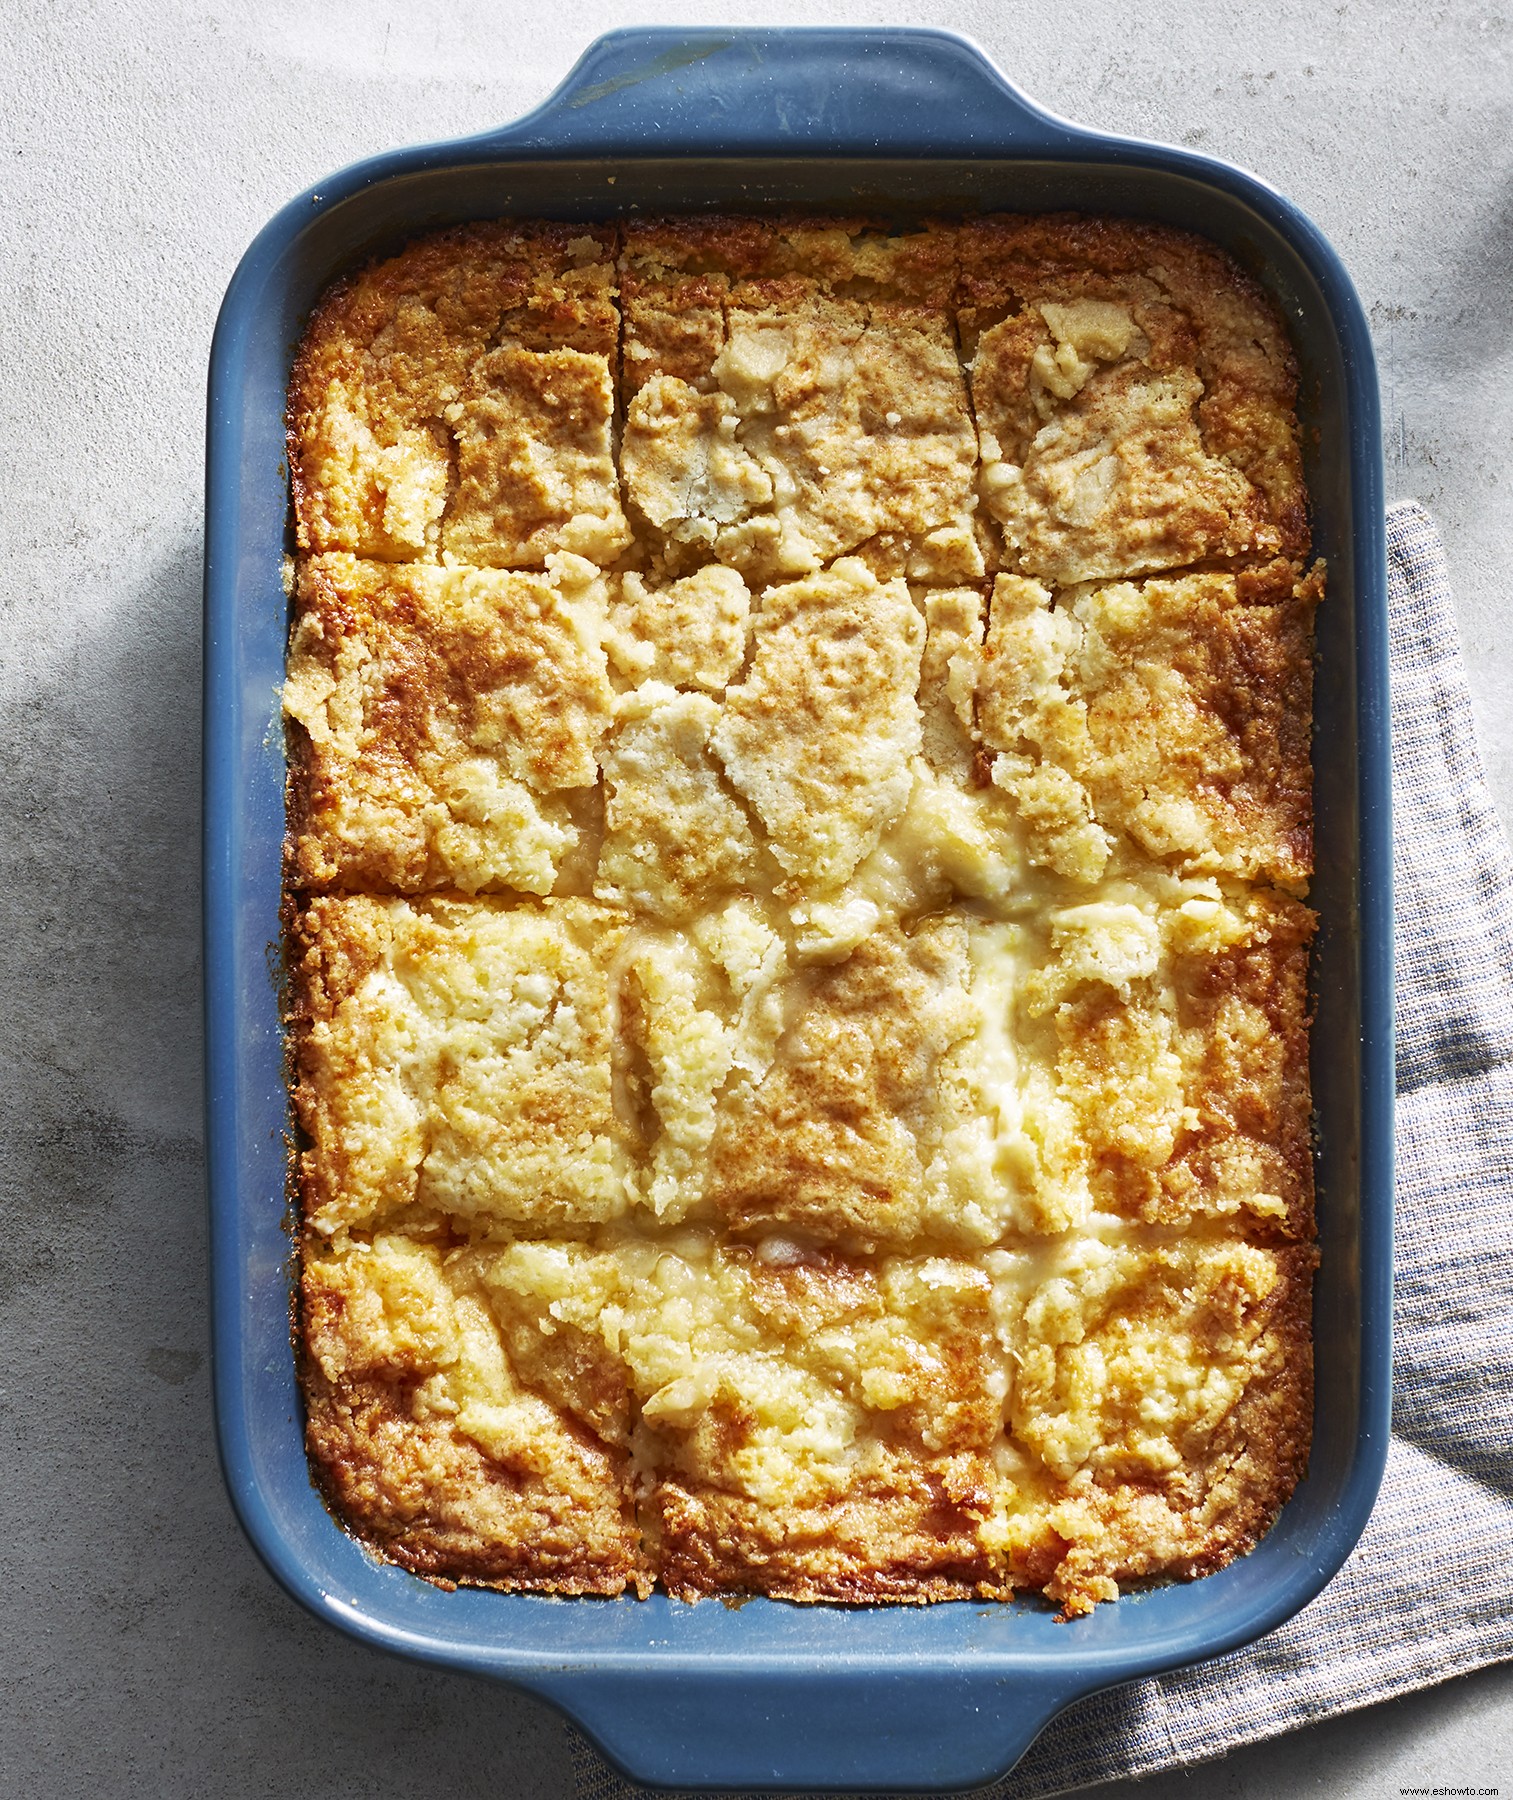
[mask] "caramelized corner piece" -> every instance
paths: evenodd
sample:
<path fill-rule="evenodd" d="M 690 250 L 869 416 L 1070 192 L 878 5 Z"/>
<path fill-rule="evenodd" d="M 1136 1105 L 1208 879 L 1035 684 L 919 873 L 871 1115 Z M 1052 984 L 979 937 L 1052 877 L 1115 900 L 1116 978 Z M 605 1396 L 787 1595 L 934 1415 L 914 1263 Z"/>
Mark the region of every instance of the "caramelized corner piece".
<path fill-rule="evenodd" d="M 1296 412 L 1297 370 L 1280 318 L 1262 290 L 1219 250 L 1183 233 L 1157 226 L 1073 217 L 1002 215 L 962 227 L 959 323 L 981 443 L 981 493 L 1004 535 L 1004 568 L 1057 586 L 1157 572 L 1218 558 L 1306 557 L 1309 539 Z"/>
<path fill-rule="evenodd" d="M 302 551 L 342 551 L 386 561 L 438 561 L 445 550 L 456 561 L 539 567 L 548 550 L 565 549 L 609 560 L 628 542 L 608 443 L 619 320 L 613 297 L 615 235 L 612 228 L 506 223 L 461 227 L 417 240 L 397 256 L 371 264 L 331 289 L 311 317 L 290 382 L 288 433 L 297 540 Z"/>
<path fill-rule="evenodd" d="M 1271 1525 L 1305 1471 L 1312 1412 L 1311 1296 L 1316 1255 L 1311 1245 L 1264 1249 L 1235 1239 L 1156 1246 L 1082 1240 L 1032 1273 L 1003 1257 L 997 1287 L 1003 1331 L 1018 1344 L 1008 1405 L 1008 1476 L 1000 1503 L 1014 1560 L 1037 1565 L 1038 1584 L 1072 1618 L 1118 1596 L 1121 1583 L 1207 1575 L 1251 1549 Z"/>
<path fill-rule="evenodd" d="M 640 1542 L 628 1454 L 607 1420 L 605 1436 L 525 1382 L 467 1256 L 397 1234 L 335 1248 L 308 1247 L 302 1281 L 308 1446 L 316 1471 L 340 1513 L 385 1554 L 418 1574 L 450 1581 L 568 1594 L 648 1593 L 652 1579 Z"/>

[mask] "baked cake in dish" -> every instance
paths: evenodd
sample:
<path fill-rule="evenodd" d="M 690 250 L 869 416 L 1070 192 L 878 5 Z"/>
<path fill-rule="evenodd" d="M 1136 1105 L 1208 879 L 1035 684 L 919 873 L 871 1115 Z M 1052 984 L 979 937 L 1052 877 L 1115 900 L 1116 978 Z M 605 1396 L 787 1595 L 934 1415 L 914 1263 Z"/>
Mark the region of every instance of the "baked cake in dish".
<path fill-rule="evenodd" d="M 633 218 L 612 226 L 495 222 L 434 234 L 340 282 L 315 309 L 290 382 L 289 441 L 297 548 L 288 668 L 287 1014 L 302 1258 L 297 1327 L 312 1467 L 338 1518 L 376 1551 L 429 1578 L 567 1595 L 748 1595 L 845 1604 L 1042 1594 L 1074 1617 L 1133 1582 L 1207 1574 L 1258 1541 L 1304 1471 L 1310 1438 L 1313 1221 L 1308 992 L 1313 614 L 1324 584 L 1310 551 L 1291 348 L 1263 293 L 1215 248 L 1167 228 L 1068 216 L 998 216 L 897 227 L 838 217 Z"/>

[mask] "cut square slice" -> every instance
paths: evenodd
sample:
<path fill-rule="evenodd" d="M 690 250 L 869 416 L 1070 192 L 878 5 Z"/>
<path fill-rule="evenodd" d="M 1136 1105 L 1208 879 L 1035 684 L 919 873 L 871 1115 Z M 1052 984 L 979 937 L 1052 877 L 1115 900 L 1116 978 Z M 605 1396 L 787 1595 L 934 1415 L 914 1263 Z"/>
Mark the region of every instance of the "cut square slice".
<path fill-rule="evenodd" d="M 742 669 L 749 636 L 750 595 L 742 578 L 735 571 L 710 563 L 689 576 L 660 588 L 651 585 L 640 573 L 628 572 L 621 578 L 611 604 L 606 648 L 618 671 L 634 685 L 649 680 L 720 694 Z"/>
<path fill-rule="evenodd" d="M 288 421 L 297 538 L 301 548 L 399 561 L 439 559 L 450 505 L 460 506 L 454 555 L 458 560 L 519 565 L 541 561 L 547 548 L 601 550 L 625 537 L 608 460 L 609 394 L 619 328 L 614 298 L 614 231 L 604 227 L 503 223 L 463 227 L 417 240 L 396 257 L 374 263 L 335 286 L 312 315 L 291 380 Z M 509 445 L 540 460 L 560 448 L 565 462 L 555 481 L 514 475 L 501 461 Z M 498 380 L 520 378 L 529 391 L 514 408 L 495 393 Z"/>
<path fill-rule="evenodd" d="M 940 582 L 975 577 L 984 567 L 975 531 L 975 437 L 949 311 L 955 232 L 936 226 L 894 236 L 854 221 L 829 228 L 790 220 L 755 232 L 750 221 L 663 221 L 628 226 L 621 263 L 626 326 L 626 417 L 622 460 L 627 500 L 677 551 L 730 564 L 754 583 L 803 574 L 846 554 L 861 555 L 880 573 Z"/>
<path fill-rule="evenodd" d="M 603 750 L 605 827 L 594 888 L 595 895 L 671 920 L 710 908 L 735 891 L 771 890 L 779 873 L 758 839 L 743 805 L 728 787 L 721 765 L 708 746 L 722 712 L 709 695 L 682 693 L 659 682 L 649 682 L 616 701 L 613 730 Z"/>
<path fill-rule="evenodd" d="M 456 440 L 456 483 L 441 529 L 441 547 L 448 561 L 506 567 L 541 566 L 552 552 L 569 551 L 608 566 L 632 542 L 622 510 L 612 448 L 614 398 L 610 358 L 572 349 L 541 351 L 507 345 L 478 360 L 460 399 L 447 407 L 444 416 Z"/>
<path fill-rule="evenodd" d="M 1316 1256 L 1311 1246 L 1268 1248 L 1229 1239 L 1173 1244 L 1079 1237 L 1033 1252 L 997 1252 L 990 1256 L 1001 1341 L 1009 1345 L 1009 1453 L 999 1460 L 1007 1486 L 1004 1543 L 1014 1561 L 1039 1565 L 1046 1592 L 1074 1616 L 1117 1594 L 1120 1580 L 1205 1575 L 1253 1547 L 1304 1472 L 1312 1403 L 1311 1288 Z"/>
<path fill-rule="evenodd" d="M 618 1217 L 633 1194 L 624 1132 L 615 1112 L 612 1061 L 614 962 L 627 922 L 619 911 L 577 899 L 528 904 L 322 896 L 310 900 L 292 927 L 291 978 L 297 1117 L 309 1140 L 298 1165 L 306 1220 L 322 1236 L 398 1222 L 443 1219 L 483 1230 L 505 1225 L 564 1228 Z"/>
<path fill-rule="evenodd" d="M 627 1450 L 523 1380 L 469 1258 L 408 1237 L 381 1234 L 370 1243 L 308 1247 L 302 1275 L 307 1439 L 314 1468 L 343 1516 L 387 1556 L 419 1574 L 559 1594 L 649 1592 L 652 1578 L 642 1554 Z"/>
<path fill-rule="evenodd" d="M 416 892 L 431 889 L 550 891 L 581 836 L 576 817 L 598 779 L 595 749 L 610 721 L 612 700 L 602 645 L 603 584 L 590 564 L 562 556 L 545 575 L 362 562 L 336 553 L 307 560 L 301 570 L 283 707 L 300 729 L 293 735 L 289 797 L 291 878 L 298 884 Z"/>
<path fill-rule="evenodd" d="M 754 1249 L 689 1243 L 678 1252 L 644 1243 L 619 1328 L 640 1408 L 639 1442 L 658 1479 L 652 1496 L 663 1585 L 677 1599 L 738 1590 L 804 1601 L 924 1600 L 1006 1593 L 1009 1585 L 982 1541 L 991 1483 L 991 1450 L 1002 1429 L 989 1283 L 978 1268 L 941 1257 L 902 1257 L 874 1263 L 817 1252 L 771 1236 Z"/>
<path fill-rule="evenodd" d="M 842 961 L 795 972 L 784 993 L 785 1029 L 768 1068 L 756 1079 L 732 1083 L 721 1101 L 708 1156 L 707 1198 L 729 1229 L 742 1233 L 777 1231 L 865 1250 L 911 1241 L 932 1224 L 951 1237 L 961 1234 L 955 1219 L 933 1217 L 931 1165 L 941 1128 L 941 1066 L 952 1046 L 972 1028 L 967 999 L 966 925 L 957 917 L 927 919 L 907 936 L 895 926 L 873 930 Z"/>
<path fill-rule="evenodd" d="M 1103 874 L 1117 839 L 1177 869 L 1269 881 L 1302 891 L 1312 871 L 1311 721 L 1313 611 L 1322 587 L 1321 570 L 1300 581 L 1287 563 L 1249 574 L 1211 573 L 1079 589 L 1055 598 L 1040 584 L 1002 575 L 996 581 L 976 715 L 983 745 L 994 754 L 991 779 L 1010 797 L 1026 828 L 1029 856 L 1069 877 L 1090 882 Z"/>
<path fill-rule="evenodd" d="M 1156 1224 L 1182 1225 L 1194 1219 L 1241 1220 L 1252 1233 L 1303 1239 L 1314 1229 L 1308 1045 L 1307 956 L 1316 918 L 1296 900 L 1262 889 L 1228 899 L 1204 884 L 1110 884 L 1096 902 L 1053 910 L 1032 934 L 1012 1024 L 1022 1069 L 1023 1121 L 1036 1140 L 1035 1185 L 1055 1198 L 1067 1224 L 1081 1221 L 1090 1209 Z"/>
<path fill-rule="evenodd" d="M 879 582 L 864 563 L 848 557 L 823 574 L 766 591 L 755 620 L 753 660 L 744 680 L 727 691 L 723 715 L 712 731 L 710 745 L 769 837 L 772 852 L 800 895 L 807 897 L 845 882 L 907 802 L 911 785 L 910 763 L 920 746 L 920 716 L 916 696 L 926 628 L 903 581 Z"/>
<path fill-rule="evenodd" d="M 961 299 L 958 322 L 981 443 L 981 493 L 1004 535 L 1003 567 L 1057 585 L 1171 569 L 1214 558 L 1306 556 L 1308 529 L 1296 417 L 1296 367 L 1281 321 L 1261 290 L 1214 247 L 1164 227 L 1061 217 L 997 217 L 970 222 L 960 229 Z"/>

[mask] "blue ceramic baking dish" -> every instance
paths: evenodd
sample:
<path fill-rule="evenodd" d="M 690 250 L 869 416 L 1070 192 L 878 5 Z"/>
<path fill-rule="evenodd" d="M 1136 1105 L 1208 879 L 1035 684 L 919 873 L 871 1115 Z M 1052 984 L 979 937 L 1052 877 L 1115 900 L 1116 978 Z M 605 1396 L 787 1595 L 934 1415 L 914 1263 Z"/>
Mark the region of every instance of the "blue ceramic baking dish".
<path fill-rule="evenodd" d="M 246 1532 L 281 1584 L 315 1613 L 374 1646 L 519 1685 L 563 1708 L 633 1777 L 683 1787 L 950 1789 L 981 1783 L 1007 1770 L 1051 1717 L 1080 1695 L 1246 1645 L 1303 1607 L 1337 1571 L 1365 1524 L 1384 1464 L 1389 1427 L 1392 1147 L 1390 832 L 1384 528 L 1377 386 L 1366 322 L 1345 268 L 1312 224 L 1276 192 L 1235 168 L 1193 154 L 1076 128 L 1031 105 L 965 40 L 928 30 L 623 31 L 599 40 L 541 109 L 498 132 L 384 155 L 343 171 L 288 204 L 255 240 L 231 281 L 214 341 L 209 385 L 204 764 L 207 1099 L 217 1418 L 226 1480 Z M 538 1598 L 436 1588 L 370 1556 L 329 1517 L 307 1475 L 290 1339 L 284 1097 L 276 991 L 283 769 L 277 698 L 284 652 L 287 495 L 282 416 L 289 362 L 307 310 L 331 277 L 433 226 L 509 213 L 589 220 L 642 210 L 796 205 L 882 212 L 1073 208 L 1145 216 L 1205 232 L 1255 272 L 1279 302 L 1297 343 L 1317 546 L 1331 567 L 1317 686 L 1318 943 L 1314 1064 L 1323 1258 L 1316 1311 L 1318 1385 L 1312 1469 L 1273 1531 L 1254 1553 L 1204 1581 L 1124 1598 L 1069 1626 L 1035 1603 L 868 1610 Z"/>

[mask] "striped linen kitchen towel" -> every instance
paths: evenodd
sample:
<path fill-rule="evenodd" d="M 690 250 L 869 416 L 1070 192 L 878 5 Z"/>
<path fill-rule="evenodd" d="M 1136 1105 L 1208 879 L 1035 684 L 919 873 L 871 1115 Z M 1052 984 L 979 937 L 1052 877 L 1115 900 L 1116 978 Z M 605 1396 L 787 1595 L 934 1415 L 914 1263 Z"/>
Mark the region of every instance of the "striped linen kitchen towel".
<path fill-rule="evenodd" d="M 1088 1785 L 1203 1761 L 1316 1720 L 1384 1700 L 1513 1656 L 1513 1057 L 1513 860 L 1486 786 L 1474 733 L 1442 547 L 1430 515 L 1413 502 L 1388 513 L 1396 853 L 1398 1039 L 1394 1432 L 1381 1496 L 1359 1546 L 1335 1580 L 1297 1618 L 1243 1652 L 1091 1697 L 1059 1716 L 991 1795 L 997 1800 L 1035 1800 Z M 579 1800 L 631 1800 L 638 1794 L 573 1733 Z"/>

